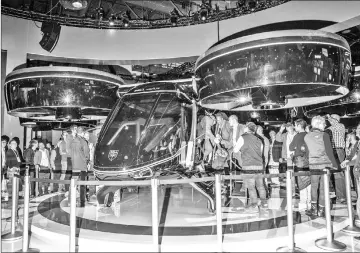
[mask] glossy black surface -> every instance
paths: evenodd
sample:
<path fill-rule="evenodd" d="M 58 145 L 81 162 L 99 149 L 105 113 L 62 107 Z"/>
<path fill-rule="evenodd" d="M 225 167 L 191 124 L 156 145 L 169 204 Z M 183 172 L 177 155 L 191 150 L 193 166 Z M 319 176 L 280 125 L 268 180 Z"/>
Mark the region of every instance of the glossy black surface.
<path fill-rule="evenodd" d="M 310 118 L 316 115 L 337 114 L 343 117 L 355 117 L 360 116 L 360 76 L 358 72 L 353 79 L 352 85 L 353 89 L 350 93 L 343 97 L 342 98 L 323 103 L 310 106 L 304 107 L 305 115 Z"/>
<path fill-rule="evenodd" d="M 209 108 L 226 110 L 239 109 L 244 106 L 251 104 L 254 109 L 267 109 L 260 106 L 270 101 L 275 105 L 273 109 L 284 107 L 291 99 L 312 98 L 319 97 L 321 103 L 320 97 L 331 96 L 336 97 L 346 95 L 351 65 L 351 57 L 345 42 L 340 39 L 321 36 L 286 36 L 286 30 L 283 37 L 252 40 L 237 43 L 230 41 L 212 48 L 202 57 L 197 61 L 196 75 L 203 79 L 200 85 L 202 89 L 200 95 L 202 105 Z M 298 106 L 308 103 L 305 99 Z M 346 90 L 337 90 L 343 86 Z"/>
<path fill-rule="evenodd" d="M 109 111 L 118 99 L 116 92 L 117 92 L 118 86 L 122 84 L 122 80 L 115 76 L 99 71 L 76 68 L 64 67 L 40 67 L 36 68 L 18 70 L 13 72 L 7 77 L 5 87 L 5 95 L 9 114 L 19 117 L 28 118 L 45 118 L 53 120 L 62 115 L 61 108 L 79 108 L 80 111 L 77 119 L 81 119 L 82 116 L 94 119 L 106 117 Z"/>
<path fill-rule="evenodd" d="M 134 235 L 152 235 L 152 226 L 131 225 L 119 224 L 108 222 L 99 221 L 83 218 L 78 216 L 76 220 L 78 228 L 91 230 L 95 231 L 115 233 Z M 271 218 L 241 223 L 227 225 L 223 225 L 223 233 L 226 234 L 251 232 L 271 229 L 285 227 L 287 226 L 287 215 L 276 216 L 278 215 L 272 215 L 272 209 L 267 213 Z M 163 236 L 183 236 L 206 235 L 216 235 L 216 225 L 212 226 L 164 226 L 167 209 L 162 207 L 160 217 L 159 234 Z M 70 216 L 69 213 L 64 211 L 60 205 L 60 202 L 64 200 L 64 196 L 64 195 L 51 197 L 40 203 L 38 207 L 38 211 L 43 217 L 58 223 L 69 226 L 69 220 Z M 294 225 L 298 224 L 302 222 L 300 212 L 294 212 Z"/>

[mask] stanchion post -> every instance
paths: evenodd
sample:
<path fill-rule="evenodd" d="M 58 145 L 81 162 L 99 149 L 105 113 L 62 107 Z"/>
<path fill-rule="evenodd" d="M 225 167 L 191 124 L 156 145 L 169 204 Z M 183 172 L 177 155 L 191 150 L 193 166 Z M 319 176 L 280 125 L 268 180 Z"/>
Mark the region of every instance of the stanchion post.
<path fill-rule="evenodd" d="M 76 252 L 76 188 L 75 179 L 72 178 L 71 180 L 70 187 L 70 229 L 69 248 L 69 252 Z"/>
<path fill-rule="evenodd" d="M 19 180 L 18 176 L 16 172 L 14 172 L 12 180 L 12 204 L 11 223 L 11 232 L 2 236 L 2 241 L 12 241 L 19 240 L 23 237 L 21 231 L 16 231 L 16 223 L 18 208 L 18 200 Z"/>
<path fill-rule="evenodd" d="M 323 176 L 324 189 L 325 205 L 325 211 L 326 225 L 327 237 L 318 239 L 315 241 L 315 245 L 319 248 L 324 250 L 333 251 L 342 251 L 346 249 L 346 245 L 338 241 L 334 240 L 333 230 L 331 218 L 330 201 L 329 183 L 330 175 L 330 171 L 327 169 L 324 170 L 325 174 Z"/>
<path fill-rule="evenodd" d="M 215 177 L 215 187 L 216 207 L 216 214 L 217 234 L 217 239 L 218 251 L 216 252 L 222 252 L 223 235 L 222 226 L 222 213 L 221 194 L 221 174 L 216 174 Z"/>
<path fill-rule="evenodd" d="M 356 227 L 354 224 L 354 220 L 352 204 L 351 193 L 351 188 L 350 184 L 351 180 L 350 175 L 350 166 L 346 166 L 345 174 L 346 194 L 347 201 L 348 215 L 348 221 L 349 225 L 340 231 L 355 236 L 356 236 L 360 235 L 360 228 Z"/>
<path fill-rule="evenodd" d="M 152 234 L 154 251 L 156 252 L 160 252 L 159 237 L 159 222 L 158 203 L 158 190 L 159 180 L 155 178 L 153 179 L 151 179 L 152 199 Z"/>
<path fill-rule="evenodd" d="M 19 252 L 41 252 L 37 249 L 31 248 L 29 248 L 29 212 L 30 192 L 30 184 L 29 167 L 26 168 L 26 173 L 24 179 L 24 185 L 25 189 L 24 190 L 24 202 L 23 221 L 23 235 L 22 250 L 16 251 Z"/>
<path fill-rule="evenodd" d="M 287 214 L 288 235 L 288 246 L 281 247 L 277 249 L 277 252 L 307 252 L 302 249 L 295 246 L 294 232 L 293 225 L 293 212 L 292 197 L 293 193 L 292 190 L 292 186 L 293 170 L 288 169 L 286 172 L 286 184 Z"/>

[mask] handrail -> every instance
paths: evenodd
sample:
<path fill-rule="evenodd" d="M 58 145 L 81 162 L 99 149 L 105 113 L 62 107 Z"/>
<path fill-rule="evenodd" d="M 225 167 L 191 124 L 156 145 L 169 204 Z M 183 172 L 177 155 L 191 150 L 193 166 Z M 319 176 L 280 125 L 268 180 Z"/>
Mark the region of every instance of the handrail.
<path fill-rule="evenodd" d="M 90 185 L 94 186 L 98 185 L 111 186 L 144 186 L 151 185 L 151 180 L 149 179 L 147 180 L 139 181 L 135 180 L 129 181 L 76 181 L 76 185 L 86 185 L 90 186 Z M 215 176 L 210 177 L 195 178 L 183 179 L 159 179 L 159 185 L 169 185 L 182 184 L 204 182 L 215 181 Z M 248 178 L 252 176 L 258 178 L 275 178 L 277 177 L 282 178 L 286 178 L 286 173 L 268 174 L 249 174 L 246 173 L 238 175 L 222 175 L 223 180 L 236 180 Z M 323 175 L 327 173 L 321 170 L 320 170 L 313 170 L 307 171 L 297 172 L 292 175 L 296 176 L 300 176 Z M 31 178 L 30 181 L 39 182 L 53 183 L 64 184 L 70 184 L 71 180 L 61 180 L 45 179 Z M 342 172 L 342 170 L 329 170 L 330 173 L 335 173 Z"/>

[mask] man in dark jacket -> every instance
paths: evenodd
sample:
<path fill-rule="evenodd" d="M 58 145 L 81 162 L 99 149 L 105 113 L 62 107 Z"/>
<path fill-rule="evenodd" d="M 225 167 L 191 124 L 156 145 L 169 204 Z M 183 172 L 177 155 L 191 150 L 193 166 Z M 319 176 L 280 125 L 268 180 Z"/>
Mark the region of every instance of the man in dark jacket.
<path fill-rule="evenodd" d="M 29 174 L 30 178 L 35 178 L 35 168 L 34 159 L 36 151 L 38 147 L 38 141 L 33 139 L 33 140 L 30 141 L 29 146 L 24 152 L 24 158 L 29 167 Z M 35 197 L 37 194 L 35 189 L 36 185 L 36 182 L 30 182 L 30 195 L 31 197 Z"/>
<path fill-rule="evenodd" d="M 258 205 L 257 192 L 258 190 L 261 201 L 261 206 L 267 209 L 266 196 L 266 192 L 264 184 L 263 178 L 254 177 L 254 174 L 264 174 L 264 169 L 263 146 L 261 139 L 255 135 L 257 126 L 252 122 L 247 122 L 245 129 L 245 133 L 238 140 L 234 148 L 234 152 L 238 152 L 241 151 L 242 167 L 244 174 L 252 174 L 245 178 L 243 182 L 245 189 L 248 189 L 250 198 L 250 204 L 247 209 L 247 211 L 252 212 L 258 212 Z"/>
<path fill-rule="evenodd" d="M 307 124 L 304 119 L 299 119 L 295 121 L 295 129 L 297 133 L 294 138 L 289 147 L 290 151 L 294 152 L 293 158 L 294 166 L 295 171 L 305 171 L 309 169 L 308 154 L 307 148 L 306 144 L 304 140 L 306 133 L 305 129 Z M 310 205 L 311 193 L 310 178 L 306 176 L 295 177 L 300 191 L 300 208 L 308 209 L 309 203 Z"/>
<path fill-rule="evenodd" d="M 324 131 L 326 125 L 325 118 L 320 116 L 316 116 L 312 118 L 311 126 L 312 124 L 312 130 L 305 136 L 304 140 L 306 144 L 308 152 L 309 162 L 309 166 L 310 170 L 323 170 L 327 168 L 332 167 L 337 168 L 338 165 L 334 156 L 330 139 L 329 135 L 326 133 Z M 308 216 L 313 216 L 317 215 L 321 217 L 325 217 L 325 201 L 324 192 L 323 175 L 311 175 L 311 208 L 305 212 Z M 319 202 L 319 207 L 318 209 L 317 202 Z"/>
<path fill-rule="evenodd" d="M 78 135 L 74 130 L 75 126 L 71 126 L 72 133 L 72 137 L 69 144 L 69 154 L 71 158 L 72 164 L 72 178 L 79 180 L 85 181 L 87 176 L 87 166 L 90 158 L 89 149 L 88 145 L 85 139 Z M 81 185 L 80 188 L 80 207 L 85 207 L 85 199 L 86 191 L 85 186 Z M 71 191 L 68 198 L 71 199 Z"/>
<path fill-rule="evenodd" d="M 278 174 L 279 172 L 279 159 L 281 158 L 282 150 L 282 142 L 280 142 L 276 141 L 276 132 L 272 129 L 269 134 L 271 139 L 270 143 L 269 158 L 269 173 L 272 174 Z M 278 178 L 272 178 L 271 181 L 271 185 L 274 186 L 280 186 L 280 179 Z"/>

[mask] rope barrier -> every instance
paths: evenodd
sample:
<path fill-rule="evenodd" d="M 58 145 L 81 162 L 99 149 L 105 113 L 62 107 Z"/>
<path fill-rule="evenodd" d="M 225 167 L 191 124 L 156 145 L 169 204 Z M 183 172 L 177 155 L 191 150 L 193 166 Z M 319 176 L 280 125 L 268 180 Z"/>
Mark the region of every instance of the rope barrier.
<path fill-rule="evenodd" d="M 147 185 L 151 185 L 151 180 L 145 180 L 143 181 L 76 181 L 76 185 L 97 185 L 114 186 L 134 186 Z"/>
<path fill-rule="evenodd" d="M 51 183 L 66 184 L 70 184 L 71 181 L 69 180 L 61 180 L 45 179 L 35 178 L 31 178 L 30 181 L 35 182 Z M 87 182 L 91 182 L 93 181 L 89 181 Z"/>
<path fill-rule="evenodd" d="M 95 186 L 99 185 L 110 186 L 144 186 L 151 185 L 151 180 L 145 180 L 141 181 L 76 181 L 76 185 L 82 185 Z M 268 174 L 250 174 L 245 173 L 238 175 L 224 175 L 221 177 L 225 180 L 236 180 L 247 179 L 252 177 L 257 178 L 286 178 L 286 173 Z M 195 183 L 204 182 L 215 181 L 215 176 L 209 177 L 196 178 L 182 179 L 165 179 L 163 180 L 159 179 L 159 185 L 171 185 L 180 184 Z M 36 182 L 51 183 L 66 184 L 70 184 L 71 180 L 59 180 L 47 179 L 31 178 L 30 181 Z M 327 173 L 320 170 L 312 170 L 310 171 L 303 171 L 294 173 L 294 176 L 300 176 L 323 175 Z M 342 172 L 342 170 L 330 170 L 330 173 L 335 173 Z"/>

